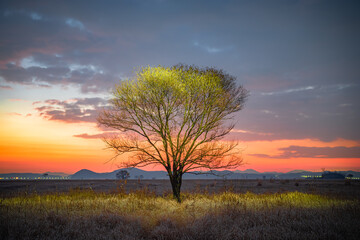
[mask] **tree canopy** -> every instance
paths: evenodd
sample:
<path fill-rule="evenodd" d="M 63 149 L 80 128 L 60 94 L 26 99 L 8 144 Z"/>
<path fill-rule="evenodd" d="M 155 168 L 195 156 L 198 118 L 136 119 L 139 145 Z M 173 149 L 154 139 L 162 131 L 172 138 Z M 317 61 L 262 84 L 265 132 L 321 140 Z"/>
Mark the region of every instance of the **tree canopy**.
<path fill-rule="evenodd" d="M 227 74 L 220 70 L 213 68 L 200 68 L 195 66 L 177 65 L 172 67 L 144 67 L 138 71 L 133 79 L 126 80 L 115 86 L 113 97 L 110 102 L 111 107 L 100 114 L 97 121 L 104 126 L 116 129 L 123 133 L 115 137 L 104 139 L 108 146 L 116 151 L 116 156 L 126 153 L 132 153 L 130 158 L 122 162 L 128 167 L 141 167 L 153 164 L 161 164 L 166 169 L 173 187 L 174 196 L 180 202 L 180 191 L 183 173 L 204 168 L 212 170 L 216 169 L 237 167 L 243 160 L 236 150 L 237 142 L 219 141 L 230 132 L 234 126 L 230 121 L 234 113 L 243 108 L 248 92 L 241 86 L 237 86 L 235 77 Z"/>

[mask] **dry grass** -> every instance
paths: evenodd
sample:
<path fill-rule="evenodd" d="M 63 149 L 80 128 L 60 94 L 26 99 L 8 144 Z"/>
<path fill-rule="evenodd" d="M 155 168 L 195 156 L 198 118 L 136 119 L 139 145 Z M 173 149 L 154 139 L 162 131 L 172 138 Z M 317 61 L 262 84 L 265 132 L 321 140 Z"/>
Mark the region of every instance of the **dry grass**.
<path fill-rule="evenodd" d="M 250 180 L 240 179 L 238 180 L 184 180 L 182 186 L 182 192 L 211 193 L 220 193 L 226 191 L 230 191 L 240 193 L 253 192 L 259 194 L 268 193 L 291 192 L 296 191 L 306 193 L 312 193 L 316 194 L 354 199 L 355 198 L 360 199 L 360 181 L 356 180 L 347 181 L 345 180 L 313 180 L 309 179 L 295 180 L 276 180 L 272 179 L 266 180 Z M 72 189 L 93 190 L 96 192 L 113 193 L 117 191 L 117 189 L 121 188 L 128 193 L 139 191 L 143 191 L 143 189 L 147 189 L 159 196 L 171 192 L 170 180 L 128 180 L 126 184 L 122 181 L 110 180 L 32 180 L 2 181 L 0 180 L 0 197 L 10 197 L 25 193 L 36 193 L 40 194 L 58 192 L 68 192 Z"/>
<path fill-rule="evenodd" d="M 170 195 L 158 196 L 151 192 L 144 190 L 126 194 L 119 189 L 119 193 L 97 193 L 93 191 L 71 191 L 67 193 L 46 194 L 40 195 L 34 194 L 3 198 L 0 199 L 0 236 L 4 239 L 359 239 L 360 208 L 359 200 L 341 199 L 314 194 L 295 192 L 268 194 L 256 194 L 250 193 L 240 194 L 229 192 L 214 194 L 187 193 L 183 195 L 183 204 L 178 204 Z"/>

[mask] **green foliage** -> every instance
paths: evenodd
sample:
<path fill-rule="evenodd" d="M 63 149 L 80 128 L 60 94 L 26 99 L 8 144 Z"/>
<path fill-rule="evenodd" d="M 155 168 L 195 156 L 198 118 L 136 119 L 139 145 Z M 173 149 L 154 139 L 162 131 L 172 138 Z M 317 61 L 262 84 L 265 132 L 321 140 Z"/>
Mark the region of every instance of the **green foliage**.
<path fill-rule="evenodd" d="M 165 113 L 173 114 L 173 107 L 180 104 L 185 107 L 185 111 L 191 109 L 193 104 L 201 101 L 203 106 L 208 108 L 215 107 L 224 107 L 223 101 L 225 97 L 230 97 L 228 90 L 225 86 L 223 76 L 213 70 L 202 70 L 194 68 L 175 67 L 169 68 L 160 66 L 158 67 L 146 67 L 141 69 L 137 74 L 136 80 L 125 81 L 115 87 L 114 96 L 117 104 L 130 103 L 140 105 L 145 104 L 147 107 L 156 106 L 160 103 Z M 231 106 L 235 108 L 240 106 Z"/>
<path fill-rule="evenodd" d="M 196 169 L 210 169 L 233 168 L 239 166 L 242 162 L 236 142 L 218 142 L 230 132 L 234 125 L 226 121 L 232 118 L 234 113 L 242 109 L 248 92 L 241 86 L 237 85 L 234 77 L 214 68 L 200 68 L 193 66 L 178 65 L 173 67 L 146 67 L 139 70 L 134 79 L 124 81 L 115 87 L 110 109 L 105 110 L 98 118 L 99 123 L 107 127 L 113 128 L 126 133 L 113 138 L 105 139 L 106 144 L 116 152 L 116 156 L 126 153 L 131 153 L 129 158 L 123 158 L 123 164 L 128 167 L 141 167 L 154 164 L 160 164 L 166 169 L 172 185 L 174 197 L 180 202 L 180 191 L 183 174 Z"/>

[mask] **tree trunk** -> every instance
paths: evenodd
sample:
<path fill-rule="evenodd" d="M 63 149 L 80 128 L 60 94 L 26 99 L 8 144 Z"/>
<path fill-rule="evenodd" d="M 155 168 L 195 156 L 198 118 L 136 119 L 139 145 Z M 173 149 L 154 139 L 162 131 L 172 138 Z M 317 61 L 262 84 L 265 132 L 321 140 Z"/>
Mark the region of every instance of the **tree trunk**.
<path fill-rule="evenodd" d="M 181 189 L 182 179 L 182 175 L 183 174 L 174 172 L 170 177 L 171 185 L 172 185 L 173 195 L 176 200 L 180 203 L 181 203 L 180 193 Z"/>

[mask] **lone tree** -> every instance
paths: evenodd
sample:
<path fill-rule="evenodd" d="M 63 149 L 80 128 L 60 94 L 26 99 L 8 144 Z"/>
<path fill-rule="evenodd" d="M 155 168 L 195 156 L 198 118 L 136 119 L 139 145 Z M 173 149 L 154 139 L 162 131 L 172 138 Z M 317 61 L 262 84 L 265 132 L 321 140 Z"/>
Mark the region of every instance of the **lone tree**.
<path fill-rule="evenodd" d="M 214 68 L 200 68 L 195 66 L 178 65 L 171 67 L 146 67 L 139 70 L 133 79 L 124 81 L 115 87 L 110 103 L 111 107 L 103 111 L 98 117 L 98 121 L 101 125 L 119 130 L 124 134 L 104 139 L 105 143 L 116 152 L 115 158 L 123 153 L 131 153 L 131 158 L 121 160 L 125 167 L 141 167 L 154 164 L 161 164 L 166 170 L 170 179 L 174 197 L 181 203 L 180 192 L 183 174 L 192 170 L 234 168 L 242 164 L 242 158 L 236 148 L 237 143 L 232 141 L 219 141 L 233 129 L 234 125 L 228 121 L 233 118 L 232 114 L 242 109 L 247 96 L 247 90 L 241 86 L 237 86 L 234 77 Z"/>

